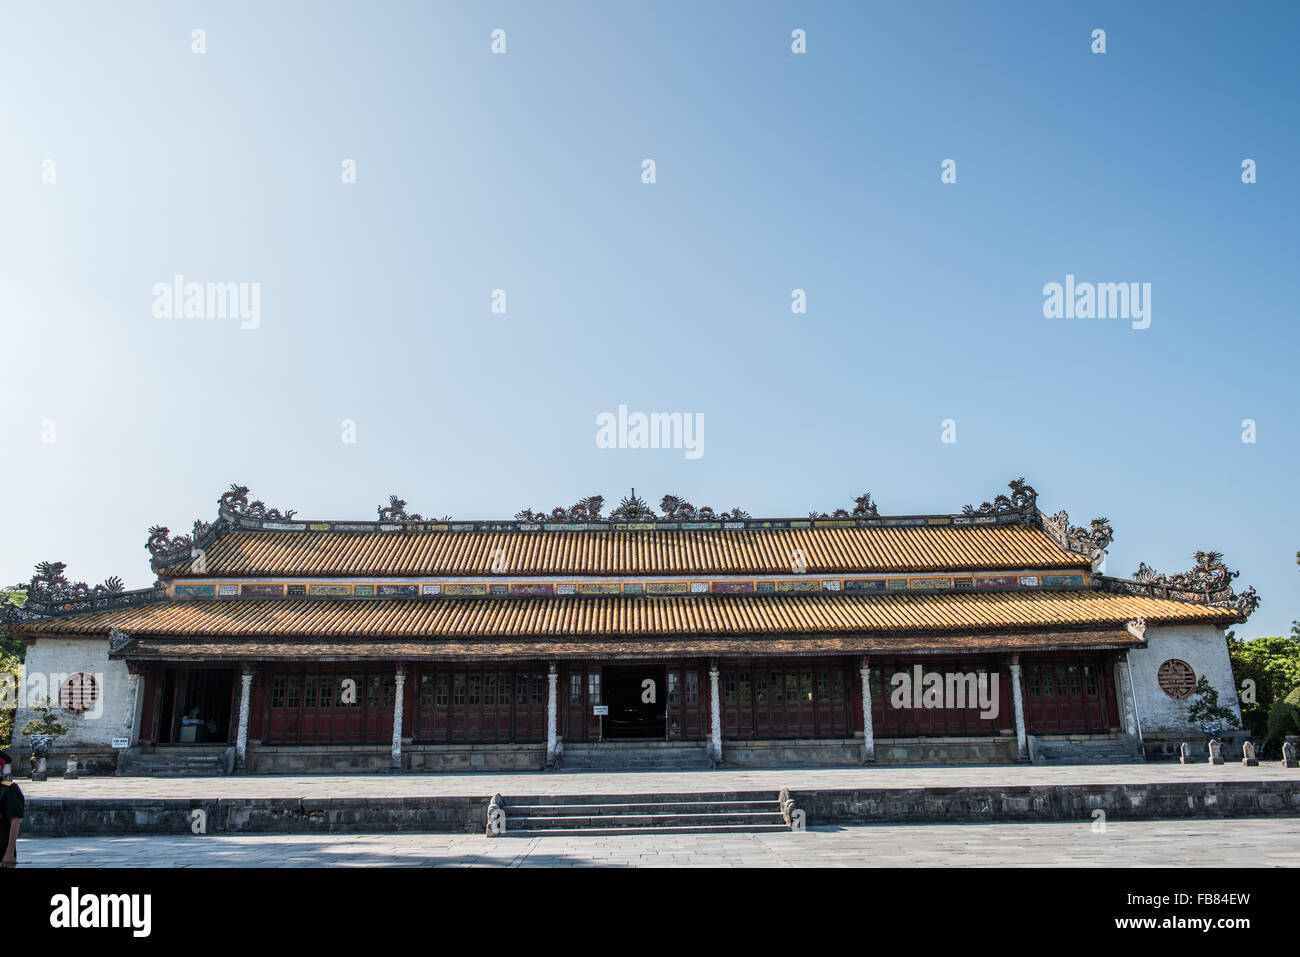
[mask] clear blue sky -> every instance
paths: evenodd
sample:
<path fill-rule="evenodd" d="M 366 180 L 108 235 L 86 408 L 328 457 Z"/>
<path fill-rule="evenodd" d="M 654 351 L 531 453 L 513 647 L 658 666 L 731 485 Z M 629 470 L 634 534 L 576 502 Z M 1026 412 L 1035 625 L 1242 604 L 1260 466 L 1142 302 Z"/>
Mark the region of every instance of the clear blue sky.
<path fill-rule="evenodd" d="M 0 9 L 0 306 L 4 345 L 1 584 L 27 579 L 37 560 L 66 560 L 72 577 L 149 585 L 145 529 L 156 522 L 185 532 L 231 482 L 311 518 L 369 518 L 392 491 L 426 514 L 490 519 L 628 490 L 776 516 L 833 508 L 870 489 L 886 514 L 960 510 L 1024 474 L 1049 512 L 1066 507 L 1076 523 L 1105 514 L 1117 530 L 1107 570 L 1186 570 L 1196 548 L 1217 548 L 1264 599 L 1244 634 L 1284 634 L 1300 612 L 1296 389 L 1300 7 L 1295 4 L 439 3 L 8 3 Z M 155 319 L 151 287 L 178 274 L 197 282 L 260 282 L 261 326 L 243 331 L 230 319 Z M 595 416 L 623 404 L 635 411 L 702 412 L 706 454 L 595 447 Z M 1078 279 L 1152 283 L 1152 324 L 1044 318 L 1042 286 Z M 790 52 L 792 29 L 807 30 L 807 54 Z M 940 183 L 940 163 L 956 160 L 958 183 Z M 790 312 L 794 288 L 807 290 L 807 314 Z M 506 30 L 507 54 L 490 53 L 493 29 Z M 489 311 L 495 288 L 507 290 L 506 315 Z M 1245 157 L 1258 163 L 1258 183 L 1240 182 Z M 1107 53 L 1090 52 L 1092 29 L 1106 30 Z M 957 443 L 939 441 L 946 418 L 957 420 Z M 644 158 L 656 160 L 657 183 L 641 183 Z M 339 181 L 346 158 L 357 161 L 357 183 Z M 342 420 L 356 421 L 356 444 L 341 442 Z M 1245 418 L 1256 420 L 1257 442 L 1240 441 Z M 206 30 L 206 53 L 190 51 L 196 28 Z"/>

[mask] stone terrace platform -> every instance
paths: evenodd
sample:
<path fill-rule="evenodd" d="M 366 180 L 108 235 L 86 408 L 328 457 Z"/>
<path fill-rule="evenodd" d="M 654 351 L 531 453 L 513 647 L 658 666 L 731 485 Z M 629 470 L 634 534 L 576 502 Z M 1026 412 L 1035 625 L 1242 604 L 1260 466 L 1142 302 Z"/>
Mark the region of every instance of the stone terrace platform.
<path fill-rule="evenodd" d="M 1059 767 L 1032 766 L 724 769 L 709 771 L 321 775 L 178 778 L 91 778 L 23 783 L 29 801 L 23 833 L 38 836 L 178 834 L 432 833 L 484 834 L 489 798 L 499 793 L 508 808 L 575 804 L 615 813 L 621 805 L 774 801 L 784 786 L 811 827 L 836 825 L 1084 821 L 1103 813 L 1108 820 L 1300 817 L 1300 771 L 1268 762 L 1258 767 L 1163 764 Z"/>
<path fill-rule="evenodd" d="M 1032 765 L 828 767 L 806 767 L 680 771 L 592 771 L 497 773 L 492 772 L 313 775 L 295 776 L 265 775 L 183 778 L 141 778 L 87 777 L 69 781 L 54 777 L 44 782 L 17 779 L 28 799 L 55 798 L 211 800 L 216 799 L 295 798 L 307 799 L 346 798 L 480 797 L 485 801 L 495 794 L 516 795 L 607 794 L 661 792 L 677 793 L 790 789 L 794 790 L 1043 787 L 1089 785 L 1132 785 L 1243 782 L 1283 782 L 1300 788 L 1300 770 L 1265 761 L 1258 766 L 1161 763 L 1038 767 Z"/>

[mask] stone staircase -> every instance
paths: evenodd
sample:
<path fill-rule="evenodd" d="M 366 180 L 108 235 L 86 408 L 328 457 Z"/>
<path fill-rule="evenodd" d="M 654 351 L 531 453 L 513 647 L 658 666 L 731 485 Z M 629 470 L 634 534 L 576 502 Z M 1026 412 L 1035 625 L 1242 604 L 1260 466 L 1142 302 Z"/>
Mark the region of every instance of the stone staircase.
<path fill-rule="evenodd" d="M 494 798 L 488 810 L 488 836 L 564 836 L 697 833 L 753 833 L 787 831 L 803 828 L 803 816 L 790 805 L 783 813 L 781 796 L 771 791 L 744 792 L 570 795 Z M 496 819 L 503 824 L 503 830 L 493 833 L 493 807 L 500 809 Z"/>
<path fill-rule="evenodd" d="M 565 742 L 558 765 L 567 771 L 574 770 L 705 770 L 714 766 L 709 757 L 706 744 L 698 742 L 636 741 Z"/>
<path fill-rule="evenodd" d="M 1109 737 L 1094 737 L 1090 738 L 1030 736 L 1030 752 L 1032 762 L 1036 765 L 1085 765 L 1142 763 L 1143 759 L 1135 740 L 1125 735 L 1113 735 Z"/>
<path fill-rule="evenodd" d="M 221 766 L 222 756 L 229 746 L 223 745 L 189 745 L 173 747 L 160 746 L 151 752 L 134 752 L 125 758 L 118 770 L 118 776 L 175 777 L 190 777 L 217 776 L 222 773 Z"/>

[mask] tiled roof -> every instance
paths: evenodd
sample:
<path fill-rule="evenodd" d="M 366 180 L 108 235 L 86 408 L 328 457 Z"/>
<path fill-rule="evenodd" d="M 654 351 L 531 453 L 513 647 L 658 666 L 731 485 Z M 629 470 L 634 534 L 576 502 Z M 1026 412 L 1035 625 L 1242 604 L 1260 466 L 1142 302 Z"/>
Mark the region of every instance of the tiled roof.
<path fill-rule="evenodd" d="M 114 627 L 132 636 L 157 635 L 317 638 L 484 638 L 609 637 L 876 634 L 1122 626 L 1126 621 L 1226 623 L 1237 619 L 1234 611 L 1194 603 L 1093 591 L 887 595 L 716 596 L 437 600 L 433 599 L 256 599 L 168 601 L 141 607 L 53 619 L 25 627 L 30 634 L 103 634 Z"/>
<path fill-rule="evenodd" d="M 283 660 L 437 660 L 585 658 L 690 657 L 721 655 L 774 656 L 916 652 L 967 654 L 1031 650 L 1137 646 L 1142 643 L 1123 628 L 1108 631 L 1042 632 L 967 637 L 955 635 L 931 636 L 921 639 L 892 635 L 798 639 L 755 638 L 606 641 L 595 640 L 519 641 L 341 641 L 192 640 L 144 637 L 132 643 L 122 654 L 133 659 L 231 660 L 236 659 Z"/>
<path fill-rule="evenodd" d="M 205 550 L 202 576 L 352 576 L 611 575 L 788 574 L 800 558 L 809 573 L 1089 569 L 1090 557 L 1063 549 L 1044 529 L 1021 524 L 979 526 L 932 526 L 662 531 L 487 531 L 303 532 L 232 530 L 219 537 Z M 199 574 L 189 561 L 166 569 L 166 577 L 192 577 Z"/>

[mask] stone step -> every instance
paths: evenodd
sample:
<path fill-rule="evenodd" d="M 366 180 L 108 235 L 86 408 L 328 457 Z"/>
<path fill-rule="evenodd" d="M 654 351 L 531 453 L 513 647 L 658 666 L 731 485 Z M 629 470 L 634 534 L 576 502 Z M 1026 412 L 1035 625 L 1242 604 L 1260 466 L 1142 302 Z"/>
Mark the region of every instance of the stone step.
<path fill-rule="evenodd" d="M 736 833 L 764 833 L 787 832 L 791 829 L 783 823 L 778 825 L 756 824 L 726 825 L 711 825 L 611 828 L 558 828 L 507 830 L 501 837 L 537 837 L 590 836 L 607 837 L 614 833 L 619 836 L 653 834 Z"/>
<path fill-rule="evenodd" d="M 522 816 L 547 817 L 590 816 L 597 814 L 649 814 L 695 812 L 702 809 L 709 811 L 717 810 L 739 813 L 779 813 L 777 802 L 771 799 L 765 801 L 699 802 L 660 801 L 656 802 L 623 802 L 555 804 L 526 804 L 512 803 L 506 806 L 507 814 L 516 813 Z"/>
<path fill-rule="evenodd" d="M 671 826 L 608 828 L 587 828 L 583 827 L 507 830 L 503 836 L 557 837 L 562 836 L 586 836 L 607 837 L 613 834 L 618 836 L 680 834 L 731 833 L 770 833 L 789 832 L 789 826 L 782 824 L 730 824 Z"/>
<path fill-rule="evenodd" d="M 656 829 L 673 827 L 770 825 L 785 827 L 784 818 L 778 811 L 766 812 L 705 812 L 650 814 L 629 813 L 623 814 L 597 813 L 589 816 L 573 815 L 546 817 L 531 816 L 515 817 L 507 816 L 507 830 L 545 830 L 581 828 L 587 829 L 621 830 L 631 827 Z"/>
<path fill-rule="evenodd" d="M 559 795 L 503 797 L 507 833 L 539 834 L 682 833 L 785 831 L 790 829 L 782 813 L 777 795 L 771 791 L 728 792 L 650 793 L 607 795 Z"/>
<path fill-rule="evenodd" d="M 698 804 L 743 802 L 752 803 L 774 803 L 777 795 L 771 790 L 754 791 L 644 792 L 635 793 L 519 795 L 505 798 L 509 807 L 528 805 L 564 805 L 681 803 L 694 803 Z"/>
<path fill-rule="evenodd" d="M 561 765 L 566 770 L 598 769 L 603 770 L 631 769 L 660 770 L 705 770 L 711 766 L 706 746 L 660 742 L 651 744 L 639 743 L 633 747 L 623 743 L 605 743 L 566 747 L 562 754 Z"/>

